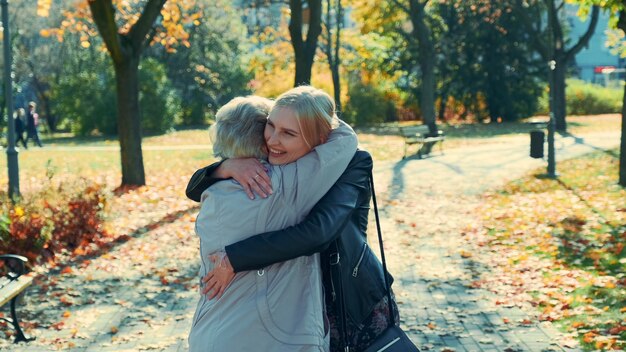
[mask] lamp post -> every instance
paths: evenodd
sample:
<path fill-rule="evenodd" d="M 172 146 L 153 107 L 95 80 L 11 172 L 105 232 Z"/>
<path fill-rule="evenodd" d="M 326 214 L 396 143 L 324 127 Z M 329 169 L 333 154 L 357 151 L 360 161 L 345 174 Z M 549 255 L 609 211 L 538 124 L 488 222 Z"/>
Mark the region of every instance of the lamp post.
<path fill-rule="evenodd" d="M 548 0 L 548 20 L 549 42 L 549 55 L 550 61 L 548 62 L 549 68 L 549 109 L 550 109 L 548 126 L 548 136 L 547 140 L 548 144 L 548 156 L 547 177 L 555 179 L 557 177 L 554 138 L 556 127 L 556 123 L 554 111 L 555 99 L 554 84 L 555 86 L 555 70 L 557 67 L 557 63 L 555 59 L 554 34 L 555 23 L 557 20 L 556 14 L 554 12 L 554 0 Z"/>
<path fill-rule="evenodd" d="M 555 135 L 556 123 L 554 113 L 554 86 L 555 82 L 554 77 L 554 71 L 556 68 L 556 61 L 552 59 L 549 63 L 549 86 L 550 84 L 549 101 L 550 110 L 549 114 L 548 131 L 548 136 L 547 140 L 548 144 L 548 155 L 547 176 L 550 178 L 557 178 L 556 168 L 555 147 L 555 141 L 554 139 Z"/>
<path fill-rule="evenodd" d="M 8 138 L 7 157 L 9 185 L 8 193 L 10 198 L 13 200 L 20 195 L 19 186 L 18 151 L 15 147 L 16 136 L 15 135 L 15 123 L 13 115 L 12 88 L 12 82 L 11 69 L 12 65 L 10 37 L 9 30 L 8 0 L 0 0 L 0 5 L 2 12 L 3 43 L 4 63 L 4 83 L 7 120 Z"/>

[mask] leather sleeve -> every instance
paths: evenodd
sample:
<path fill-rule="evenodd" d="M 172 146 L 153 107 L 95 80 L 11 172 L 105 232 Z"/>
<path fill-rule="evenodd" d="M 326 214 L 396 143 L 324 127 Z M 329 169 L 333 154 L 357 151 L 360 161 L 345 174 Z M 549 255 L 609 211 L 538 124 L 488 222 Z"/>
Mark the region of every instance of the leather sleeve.
<path fill-rule="evenodd" d="M 212 173 L 222 164 L 224 160 L 221 160 L 210 165 L 204 168 L 197 170 L 192 176 L 186 188 L 185 194 L 188 198 L 197 202 L 200 202 L 202 193 L 210 186 L 219 181 L 224 180 L 220 178 L 215 178 L 211 177 Z"/>
<path fill-rule="evenodd" d="M 236 272 L 259 269 L 268 265 L 323 251 L 336 237 L 341 231 L 357 207 L 359 195 L 368 185 L 368 178 L 372 168 L 372 160 L 369 153 L 358 150 L 345 171 L 334 185 L 316 205 L 301 223 L 281 230 L 269 232 L 257 235 L 230 245 L 225 248 L 231 264 Z"/>

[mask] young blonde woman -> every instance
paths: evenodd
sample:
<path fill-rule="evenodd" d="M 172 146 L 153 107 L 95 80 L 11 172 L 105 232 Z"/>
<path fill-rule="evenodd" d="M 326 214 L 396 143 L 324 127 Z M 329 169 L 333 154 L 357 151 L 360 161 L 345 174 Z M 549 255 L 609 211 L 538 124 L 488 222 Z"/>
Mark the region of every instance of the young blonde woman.
<path fill-rule="evenodd" d="M 228 285 L 236 273 L 261 269 L 272 264 L 320 252 L 327 313 L 330 325 L 330 352 L 345 351 L 347 345 L 350 351 L 363 351 L 390 325 L 389 310 L 394 310 L 395 322 L 399 321 L 396 303 L 387 301 L 387 293 L 382 266 L 367 244 L 367 227 L 371 191 L 369 185 L 373 164 L 371 156 L 366 151 L 358 150 L 343 173 L 333 186 L 313 208 L 302 222 L 284 229 L 259 234 L 226 246 L 224 256 L 220 266 L 211 271 L 204 279 L 203 293 L 208 295 L 208 299 L 214 299 L 230 289 Z M 252 199 L 255 193 L 263 197 L 271 194 L 272 185 L 266 178 L 263 166 L 257 159 L 243 159 L 227 159 L 196 171 L 187 186 L 186 193 L 191 200 L 199 201 L 203 190 L 216 186 L 230 178 L 238 181 Z M 338 289 L 340 282 L 343 286 L 345 312 L 348 319 L 343 323 L 338 309 L 341 298 Z M 332 272 L 333 264 L 340 264 L 340 275 Z"/>
<path fill-rule="evenodd" d="M 202 206 L 196 222 L 196 231 L 200 238 L 201 263 L 200 276 L 204 276 L 218 265 L 208 260 L 226 246 L 261 232 L 281 229 L 299 223 L 313 206 L 330 188 L 345 169 L 356 151 L 357 139 L 351 128 L 336 118 L 332 99 L 323 91 L 309 87 L 299 87 L 282 94 L 271 108 L 271 101 L 258 97 L 236 98 L 221 109 L 216 116 L 214 151 L 222 158 L 253 157 L 261 159 L 258 165 L 263 168 L 250 179 L 265 178 L 272 186 L 273 192 L 265 198 L 249 199 L 240 183 L 233 181 L 221 182 L 201 193 Z M 193 321 L 189 339 L 190 351 L 329 351 L 328 327 L 325 319 L 320 254 L 313 254 L 266 266 L 260 270 L 238 273 L 217 299 L 210 300 L 204 294 L 200 299 Z M 269 163 L 262 161 L 266 154 Z"/>

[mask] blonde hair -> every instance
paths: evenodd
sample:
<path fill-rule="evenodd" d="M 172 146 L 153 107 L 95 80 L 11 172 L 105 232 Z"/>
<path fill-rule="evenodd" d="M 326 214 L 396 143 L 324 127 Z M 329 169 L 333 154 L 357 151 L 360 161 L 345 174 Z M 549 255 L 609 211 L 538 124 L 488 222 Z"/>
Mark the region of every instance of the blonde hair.
<path fill-rule="evenodd" d="M 258 96 L 236 97 L 219 109 L 216 115 L 216 121 L 210 130 L 211 138 L 213 142 L 213 151 L 215 156 L 223 158 L 250 157 L 265 158 L 266 154 L 264 135 L 264 130 L 269 112 L 273 104 L 271 100 Z"/>
<path fill-rule="evenodd" d="M 273 109 L 284 108 L 290 109 L 294 114 L 298 123 L 305 142 L 309 148 L 313 148 L 325 142 L 332 129 L 337 126 L 337 119 L 335 113 L 335 104 L 333 99 L 324 91 L 310 86 L 299 86 L 288 91 L 280 95 L 275 102 Z"/>

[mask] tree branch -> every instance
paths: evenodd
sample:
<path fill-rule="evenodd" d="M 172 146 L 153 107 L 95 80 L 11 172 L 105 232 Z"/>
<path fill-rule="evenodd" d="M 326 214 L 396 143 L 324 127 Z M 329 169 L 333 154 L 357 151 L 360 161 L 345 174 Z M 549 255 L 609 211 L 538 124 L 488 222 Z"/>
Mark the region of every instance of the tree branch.
<path fill-rule="evenodd" d="M 598 21 L 599 15 L 599 6 L 593 6 L 591 15 L 591 19 L 587 30 L 584 35 L 580 37 L 577 43 L 571 48 L 565 52 L 566 59 L 570 59 L 573 56 L 577 54 L 582 48 L 588 44 L 588 42 L 593 35 Z"/>
<path fill-rule="evenodd" d="M 291 16 L 289 26 L 289 30 L 292 44 L 294 48 L 295 53 L 299 53 L 301 49 L 303 43 L 302 32 L 302 4 L 301 0 L 289 0 L 290 4 Z"/>
<path fill-rule="evenodd" d="M 565 45 L 563 37 L 563 33 L 561 23 L 559 20 L 558 15 L 559 12 L 562 8 L 564 4 L 564 1 L 562 1 L 560 6 L 556 6 L 554 0 L 550 0 L 548 6 L 552 8 L 548 10 L 548 16 L 552 16 L 552 28 L 553 42 L 555 46 L 554 50 L 558 49 L 560 51 L 565 55 Z M 554 54 L 556 55 L 556 51 Z"/>
<path fill-rule="evenodd" d="M 330 66 L 333 67 L 334 63 L 333 51 L 332 48 L 333 42 L 333 38 L 331 30 L 331 0 L 326 0 L 326 14 L 325 23 L 322 24 L 324 28 L 327 35 L 326 40 L 327 38 L 327 43 L 323 46 L 323 50 L 327 57 Z"/>
<path fill-rule="evenodd" d="M 617 26 L 617 28 L 621 29 L 626 35 L 626 8 L 625 10 L 624 8 L 619 11 L 619 16 Z"/>
<path fill-rule="evenodd" d="M 321 15 L 322 9 L 321 0 L 308 0 L 309 9 L 310 11 L 309 28 L 307 34 L 306 42 L 308 47 L 314 51 L 317 45 L 317 41 L 322 29 L 321 26 Z"/>
<path fill-rule="evenodd" d="M 123 60 L 123 55 L 120 38 L 117 25 L 115 21 L 115 10 L 112 3 L 112 0 L 93 0 L 88 2 L 89 7 L 95 24 L 114 62 L 118 63 Z"/>
<path fill-rule="evenodd" d="M 341 44 L 341 37 L 340 39 L 341 30 L 343 26 L 343 8 L 341 4 L 341 0 L 336 0 L 337 2 L 337 6 L 335 19 L 336 23 L 335 22 L 336 26 L 335 53 L 335 65 L 339 66 L 339 52 Z"/>
<path fill-rule="evenodd" d="M 148 0 L 140 17 L 130 30 L 128 34 L 131 43 L 137 54 L 141 51 L 144 42 L 148 33 L 153 26 L 167 0 Z"/>

